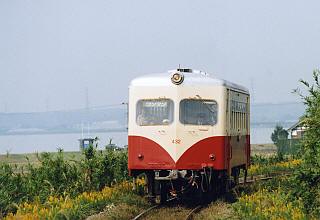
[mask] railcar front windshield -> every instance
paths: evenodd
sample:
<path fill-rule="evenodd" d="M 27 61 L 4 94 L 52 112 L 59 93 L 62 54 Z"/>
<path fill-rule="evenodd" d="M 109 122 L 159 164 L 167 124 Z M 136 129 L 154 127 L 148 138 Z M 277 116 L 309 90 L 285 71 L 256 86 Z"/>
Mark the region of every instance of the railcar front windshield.
<path fill-rule="evenodd" d="M 142 126 L 163 125 L 167 125 L 173 122 L 174 104 L 172 100 L 168 99 L 151 99 L 149 100 L 140 100 L 137 102 L 136 113 L 136 121 L 138 125 Z"/>
<path fill-rule="evenodd" d="M 217 102 L 213 100 L 201 100 L 189 99 L 185 99 L 180 102 L 180 114 L 179 118 L 181 123 L 183 124 L 192 125 L 209 125 L 214 126 L 217 122 Z"/>

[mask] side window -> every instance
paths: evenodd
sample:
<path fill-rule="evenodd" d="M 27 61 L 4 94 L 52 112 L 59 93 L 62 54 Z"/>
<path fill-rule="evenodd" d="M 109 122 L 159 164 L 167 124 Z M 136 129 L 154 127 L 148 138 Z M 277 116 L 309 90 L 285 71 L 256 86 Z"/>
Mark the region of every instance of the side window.
<path fill-rule="evenodd" d="M 185 99 L 180 102 L 180 114 L 179 118 L 181 123 L 183 124 L 196 125 L 215 125 L 217 122 L 217 102 L 213 100 L 201 100 Z"/>
<path fill-rule="evenodd" d="M 230 114 L 231 120 L 231 130 L 235 131 L 233 132 L 243 131 L 248 129 L 248 116 L 249 118 L 248 109 L 248 103 L 244 102 L 237 101 L 235 100 L 231 100 L 231 116 Z"/>
<path fill-rule="evenodd" d="M 173 122 L 174 104 L 172 100 L 168 99 L 151 99 L 149 100 L 140 100 L 137 102 L 136 111 L 136 120 L 137 124 L 141 126 L 162 125 L 167 125 Z"/>

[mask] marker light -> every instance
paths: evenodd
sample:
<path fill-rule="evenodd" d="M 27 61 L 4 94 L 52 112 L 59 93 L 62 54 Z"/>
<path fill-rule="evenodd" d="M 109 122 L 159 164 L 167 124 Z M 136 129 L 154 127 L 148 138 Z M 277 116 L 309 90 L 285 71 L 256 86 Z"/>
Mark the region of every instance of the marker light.
<path fill-rule="evenodd" d="M 213 162 L 216 158 L 217 157 L 213 154 L 210 154 L 209 157 Z"/>
<path fill-rule="evenodd" d="M 184 78 L 184 75 L 181 73 L 177 72 L 173 74 L 171 78 L 172 83 L 174 83 L 175 85 L 179 85 L 183 82 Z"/>

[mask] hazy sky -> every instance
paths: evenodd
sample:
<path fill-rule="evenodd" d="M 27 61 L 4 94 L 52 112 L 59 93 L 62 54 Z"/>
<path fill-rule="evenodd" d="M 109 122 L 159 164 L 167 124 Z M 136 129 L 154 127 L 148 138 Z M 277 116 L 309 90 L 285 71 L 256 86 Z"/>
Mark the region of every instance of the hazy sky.
<path fill-rule="evenodd" d="M 128 84 L 131 79 L 142 74 L 164 71 L 175 68 L 180 64 L 184 67 L 204 70 L 218 77 L 239 83 L 254 90 L 254 102 L 281 102 L 298 101 L 297 97 L 290 92 L 297 87 L 299 78 L 311 79 L 312 70 L 319 67 L 320 49 L 320 1 L 281 1 L 277 0 L 255 1 L 193 1 L 137 1 L 104 0 L 98 1 L 69 1 L 45 0 L 31 1 L 0 0 L 0 111 L 15 112 L 81 108 L 85 106 L 85 88 L 88 87 L 90 106 L 96 106 L 120 103 L 127 100 Z"/>

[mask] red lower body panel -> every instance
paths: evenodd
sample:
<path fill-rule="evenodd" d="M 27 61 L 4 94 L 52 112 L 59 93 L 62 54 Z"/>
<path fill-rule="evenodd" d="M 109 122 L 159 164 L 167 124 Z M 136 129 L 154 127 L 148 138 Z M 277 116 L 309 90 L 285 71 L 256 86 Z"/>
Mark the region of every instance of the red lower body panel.
<path fill-rule="evenodd" d="M 181 155 L 181 157 L 175 162 L 164 148 L 157 143 L 147 138 L 139 136 L 128 136 L 128 166 L 129 170 L 163 169 L 185 169 L 194 170 L 201 169 L 204 167 L 212 167 L 217 170 L 223 170 L 229 168 L 232 155 L 232 147 L 230 143 L 230 137 L 226 136 L 219 136 L 211 137 L 201 140 L 193 145 Z M 245 146 L 244 149 L 243 156 L 245 159 L 244 165 L 249 160 L 247 158 L 249 146 Z M 238 143 L 238 145 L 249 145 L 249 136 L 243 139 L 245 143 Z"/>
<path fill-rule="evenodd" d="M 200 169 L 204 167 L 212 167 L 219 170 L 226 169 L 227 164 L 226 161 L 226 157 L 227 157 L 225 149 L 227 138 L 223 136 L 215 136 L 217 137 L 212 137 L 204 139 L 198 142 L 193 145 L 187 150 L 183 154 L 179 159 L 176 164 L 176 169 Z"/>

